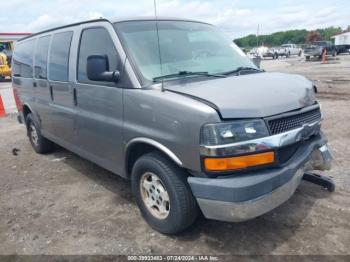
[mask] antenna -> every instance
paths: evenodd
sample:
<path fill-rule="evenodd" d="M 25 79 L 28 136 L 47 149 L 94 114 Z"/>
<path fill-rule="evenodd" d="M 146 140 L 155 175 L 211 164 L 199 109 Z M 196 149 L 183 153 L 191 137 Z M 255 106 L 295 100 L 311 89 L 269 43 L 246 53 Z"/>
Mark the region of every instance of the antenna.
<path fill-rule="evenodd" d="M 161 75 L 163 75 L 163 71 L 161 55 L 160 44 L 159 33 L 158 22 L 157 13 L 157 9 L 156 0 L 154 0 L 154 11 L 156 22 L 156 29 L 157 35 L 158 49 L 159 57 L 160 67 Z M 162 78 L 161 85 L 161 91 L 164 91 L 163 83 L 163 79 Z"/>

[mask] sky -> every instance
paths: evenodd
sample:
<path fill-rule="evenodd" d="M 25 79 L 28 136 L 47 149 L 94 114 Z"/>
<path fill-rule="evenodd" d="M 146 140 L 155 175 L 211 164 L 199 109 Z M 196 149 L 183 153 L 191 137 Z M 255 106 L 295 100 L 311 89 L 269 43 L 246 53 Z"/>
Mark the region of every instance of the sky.
<path fill-rule="evenodd" d="M 157 16 L 165 16 L 189 18 L 212 23 L 228 34 L 233 38 L 238 38 L 250 34 L 256 34 L 259 24 L 259 34 L 265 34 L 292 29 L 314 29 L 332 26 L 339 26 L 344 28 L 350 25 L 350 7 L 349 0 L 245 0 L 157 0 Z M 74 0 L 8 0 L 1 3 L 0 22 L 0 32 L 29 32 L 33 33 L 54 27 L 80 21 L 102 17 L 109 18 L 135 16 L 154 16 L 154 9 L 153 0 Z"/>

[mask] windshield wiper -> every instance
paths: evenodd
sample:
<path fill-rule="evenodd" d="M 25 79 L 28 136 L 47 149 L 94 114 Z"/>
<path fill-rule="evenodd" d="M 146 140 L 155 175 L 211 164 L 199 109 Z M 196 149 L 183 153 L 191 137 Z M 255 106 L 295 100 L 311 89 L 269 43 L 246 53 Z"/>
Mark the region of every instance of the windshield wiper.
<path fill-rule="evenodd" d="M 177 73 L 169 74 L 161 76 L 155 77 L 153 79 L 154 82 L 156 82 L 159 80 L 170 78 L 182 77 L 191 76 L 200 76 L 217 77 L 224 78 L 228 76 L 221 74 L 210 74 L 207 72 L 200 72 L 184 71 L 180 71 Z"/>
<path fill-rule="evenodd" d="M 241 71 L 249 71 L 260 72 L 264 72 L 264 70 L 259 69 L 251 67 L 239 67 L 234 70 L 228 71 L 221 74 L 224 75 L 229 75 L 235 73 L 238 75 L 239 75 Z"/>

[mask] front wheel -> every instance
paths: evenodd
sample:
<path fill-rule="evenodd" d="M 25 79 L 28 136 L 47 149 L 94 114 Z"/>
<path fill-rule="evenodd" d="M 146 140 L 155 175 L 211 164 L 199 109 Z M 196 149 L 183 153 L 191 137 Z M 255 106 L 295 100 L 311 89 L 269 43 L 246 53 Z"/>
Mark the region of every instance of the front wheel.
<path fill-rule="evenodd" d="M 132 170 L 132 176 L 131 180 L 133 193 L 142 215 L 149 225 L 156 230 L 162 233 L 169 234 L 175 234 L 184 230 L 194 222 L 198 214 L 198 206 L 187 182 L 187 173 L 161 154 L 157 152 L 153 152 L 143 156 L 137 160 Z"/>

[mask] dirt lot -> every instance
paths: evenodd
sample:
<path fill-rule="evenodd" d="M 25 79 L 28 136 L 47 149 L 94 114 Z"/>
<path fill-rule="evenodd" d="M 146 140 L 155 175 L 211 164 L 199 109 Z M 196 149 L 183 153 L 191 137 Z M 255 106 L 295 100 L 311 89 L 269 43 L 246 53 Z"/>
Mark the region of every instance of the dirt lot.
<path fill-rule="evenodd" d="M 324 66 L 319 62 L 305 62 L 298 58 L 283 59 L 276 61 L 263 61 L 262 67 L 269 71 L 282 71 L 302 74 L 316 81 L 320 91 L 318 96 L 322 106 L 324 117 L 323 129 L 328 136 L 335 158 L 333 170 L 329 173 L 337 183 L 336 192 L 330 193 L 319 187 L 303 181 L 295 195 L 285 204 L 266 215 L 244 223 L 225 223 L 201 219 L 185 233 L 177 236 L 166 236 L 153 231 L 142 219 L 132 197 L 129 183 L 85 160 L 63 149 L 48 155 L 38 155 L 33 152 L 26 138 L 24 126 L 17 124 L 14 116 L 0 119 L 0 254 L 217 254 L 350 254 L 350 120 L 350 55 L 344 55 Z M 12 148 L 20 149 L 17 156 L 12 155 Z"/>

